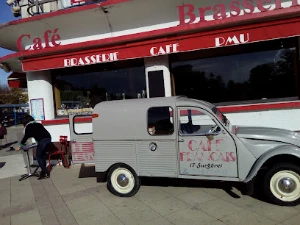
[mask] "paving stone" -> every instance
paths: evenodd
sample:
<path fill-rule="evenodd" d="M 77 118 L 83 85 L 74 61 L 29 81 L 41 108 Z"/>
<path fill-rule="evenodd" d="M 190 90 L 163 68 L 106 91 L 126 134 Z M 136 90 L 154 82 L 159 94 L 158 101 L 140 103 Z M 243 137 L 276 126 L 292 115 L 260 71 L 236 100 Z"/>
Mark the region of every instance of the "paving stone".
<path fill-rule="evenodd" d="M 270 225 L 277 224 L 277 222 L 275 221 L 258 214 L 251 212 L 248 210 L 244 210 L 239 212 L 221 219 L 219 220 L 222 222 L 228 225 Z"/>
<path fill-rule="evenodd" d="M 184 210 L 179 211 L 165 216 L 166 218 L 174 224 L 179 225 L 197 225 L 204 224 L 206 225 L 216 220 L 214 218 L 195 208 L 193 208 L 191 207 Z"/>
<path fill-rule="evenodd" d="M 231 203 L 225 201 L 221 199 L 216 199 L 209 201 L 205 202 L 205 204 L 202 204 L 197 207 L 198 208 L 209 215 L 217 219 L 220 219 L 224 217 L 238 212 L 243 210 L 242 208 L 235 205 Z"/>
<path fill-rule="evenodd" d="M 83 224 L 85 220 L 98 221 L 99 224 L 100 223 L 102 218 L 105 217 L 113 215 L 113 214 L 96 196 L 92 195 L 87 195 L 87 196 L 66 202 L 66 203 L 72 214 L 78 223 L 79 224 Z"/>
<path fill-rule="evenodd" d="M 300 212 L 299 214 L 293 217 L 288 218 L 287 220 L 282 222 L 282 223 L 279 224 L 282 225 L 299 225 L 300 223 Z"/>
<path fill-rule="evenodd" d="M 84 190 L 77 191 L 75 192 L 69 193 L 62 195 L 62 197 L 64 201 L 68 201 L 75 200 L 75 199 L 83 197 L 88 195 L 93 194 L 97 192 L 97 187 L 92 187 L 94 188 L 88 188 Z"/>
<path fill-rule="evenodd" d="M 204 192 L 205 192 L 213 196 L 219 197 L 223 197 L 228 195 L 228 194 L 225 190 L 216 188 L 204 188 L 200 189 Z"/>
<path fill-rule="evenodd" d="M 253 207 L 248 208 L 248 210 L 269 218 L 278 222 L 282 222 L 290 218 L 299 214 L 299 210 L 289 207 L 282 207 L 262 202 Z"/>
<path fill-rule="evenodd" d="M 121 222 L 119 218 L 118 218 L 114 215 L 109 215 L 111 216 L 106 216 L 99 218 L 93 217 L 85 220 L 81 220 L 79 221 L 79 225 L 111 225 L 123 225 L 125 224 Z"/>
<path fill-rule="evenodd" d="M 0 224 L 3 225 L 10 225 L 11 223 L 11 218 L 10 217 L 6 217 L 4 218 L 0 217 Z"/>
<path fill-rule="evenodd" d="M 103 199 L 102 201 L 114 214 L 123 213 L 129 213 L 144 210 L 149 209 L 149 207 L 142 202 L 140 200 L 133 197 L 129 198 L 122 198 L 112 195 L 111 194 L 111 198 L 105 198 L 103 202 Z"/>
<path fill-rule="evenodd" d="M 6 208 L 10 207 L 10 203 L 11 199 L 10 200 L 11 195 L 10 178 L 0 179 L 0 200 L 1 198 L 0 210 Z"/>
<path fill-rule="evenodd" d="M 63 195 L 69 193 L 77 192 L 78 191 L 87 189 L 79 180 L 79 179 L 73 176 L 70 176 L 72 175 L 67 173 L 60 177 L 58 177 L 51 175 L 51 179 L 52 179 L 55 186 L 61 195 Z M 70 170 L 65 170 L 68 171 Z"/>
<path fill-rule="evenodd" d="M 26 212 L 31 211 L 37 208 L 36 205 L 37 204 L 22 204 L 24 205 L 20 205 L 7 208 L 2 210 L 3 217 L 7 217 L 21 213 L 22 213 Z"/>
<path fill-rule="evenodd" d="M 140 225 L 154 220 L 160 217 L 160 215 L 156 212 L 150 208 L 148 207 L 147 209 L 139 211 L 129 211 L 116 213 L 116 216 L 126 225 Z"/>
<path fill-rule="evenodd" d="M 174 224 L 170 222 L 170 221 L 163 217 L 159 217 L 159 218 L 153 220 L 145 223 L 142 225 L 172 225 Z"/>
<path fill-rule="evenodd" d="M 159 201 L 151 202 L 146 203 L 146 204 L 161 215 L 164 216 L 187 208 L 190 206 L 188 204 L 174 197 L 170 197 Z"/>
<path fill-rule="evenodd" d="M 65 203 L 61 203 L 63 204 L 55 204 L 54 209 L 54 211 L 58 220 L 61 225 L 78 225 L 77 221 L 76 220 L 71 212 Z"/>
<path fill-rule="evenodd" d="M 176 197 L 177 195 L 185 193 L 192 189 L 193 188 L 181 187 L 174 187 L 170 186 L 168 187 L 160 187 L 160 189 L 171 195 Z"/>
<path fill-rule="evenodd" d="M 60 225 L 60 224 L 56 215 L 53 208 L 48 206 L 39 206 L 38 208 L 40 217 L 43 224 L 44 225 L 53 225 L 55 224 Z"/>
<path fill-rule="evenodd" d="M 197 206 L 203 204 L 203 203 L 217 198 L 217 197 L 211 195 L 202 191 L 203 190 L 197 189 L 192 189 L 188 192 L 186 192 L 182 194 L 177 195 L 176 199 L 177 198 L 182 201 L 187 203 L 188 204 L 193 206 Z"/>
<path fill-rule="evenodd" d="M 263 202 L 261 201 L 256 199 L 250 196 L 244 195 L 241 194 L 241 192 L 234 188 L 232 190 L 232 195 L 234 196 L 229 195 L 229 194 L 222 197 L 220 197 L 224 200 L 228 202 L 230 202 L 241 207 L 246 208 L 244 209 L 254 208 L 259 204 Z"/>
<path fill-rule="evenodd" d="M 40 207 L 42 206 L 47 207 L 52 207 L 51 204 L 50 199 L 49 199 L 45 190 L 42 184 L 42 181 L 35 179 L 30 179 L 31 184 L 34 192 L 34 197 L 36 202 L 39 208 Z"/>
<path fill-rule="evenodd" d="M 139 191 L 135 196 L 137 198 L 143 202 L 145 203 L 149 202 L 153 202 L 157 201 L 171 197 L 171 195 L 169 194 L 157 187 L 154 187 L 142 186 Z"/>
<path fill-rule="evenodd" d="M 205 225 L 227 225 L 222 222 L 218 220 L 217 220 L 212 222 L 208 224 Z"/>
<path fill-rule="evenodd" d="M 96 177 L 89 177 L 87 178 L 79 178 L 80 182 L 87 188 L 92 188 L 103 185 L 106 185 L 106 183 L 97 183 L 97 181 Z"/>
<path fill-rule="evenodd" d="M 19 181 L 19 177 L 12 177 L 11 180 L 11 206 L 15 206 L 24 204 L 33 203 L 35 202 L 35 200 L 32 188 L 29 179 L 23 180 L 24 181 Z"/>
<path fill-rule="evenodd" d="M 11 225 L 43 225 L 38 211 L 37 209 L 34 210 L 18 214 L 11 216 Z M 54 222 L 52 225 L 56 225 Z"/>

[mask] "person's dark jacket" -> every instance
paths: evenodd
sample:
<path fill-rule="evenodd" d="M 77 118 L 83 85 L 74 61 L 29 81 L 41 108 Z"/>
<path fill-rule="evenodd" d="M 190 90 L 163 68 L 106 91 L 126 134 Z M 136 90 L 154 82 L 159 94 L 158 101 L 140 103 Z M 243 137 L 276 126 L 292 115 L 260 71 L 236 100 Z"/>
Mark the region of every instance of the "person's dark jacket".
<path fill-rule="evenodd" d="M 21 142 L 22 145 L 24 145 L 29 138 L 33 138 L 38 142 L 43 139 L 47 138 L 51 138 L 51 136 L 50 134 L 41 123 L 31 123 L 27 125 L 25 129 L 25 133 L 23 138 Z"/>
<path fill-rule="evenodd" d="M 3 139 L 6 134 L 7 136 L 7 131 L 6 127 L 2 126 L 1 128 L 0 126 L 0 139 Z"/>

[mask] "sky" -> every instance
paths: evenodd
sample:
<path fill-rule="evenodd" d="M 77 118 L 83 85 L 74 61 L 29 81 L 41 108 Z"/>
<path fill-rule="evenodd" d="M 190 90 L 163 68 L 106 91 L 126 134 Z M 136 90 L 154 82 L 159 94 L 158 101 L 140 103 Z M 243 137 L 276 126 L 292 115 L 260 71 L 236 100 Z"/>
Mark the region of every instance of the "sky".
<path fill-rule="evenodd" d="M 18 19 L 21 19 L 19 18 L 14 17 L 12 12 L 11 11 L 11 7 L 7 5 L 5 0 L 0 0 L 0 24 L 4 24 L 3 23 Z M 7 86 L 7 77 L 11 74 L 4 72 L 1 68 L 0 71 L 0 83 L 2 84 L 6 84 Z M 0 58 L 13 52 L 10 51 L 4 49 L 0 47 Z"/>

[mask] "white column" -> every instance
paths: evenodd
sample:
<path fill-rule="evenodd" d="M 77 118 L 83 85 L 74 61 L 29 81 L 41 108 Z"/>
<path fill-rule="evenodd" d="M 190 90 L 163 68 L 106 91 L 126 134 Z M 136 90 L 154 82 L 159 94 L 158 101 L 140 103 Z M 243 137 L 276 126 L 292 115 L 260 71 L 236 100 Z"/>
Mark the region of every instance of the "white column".
<path fill-rule="evenodd" d="M 164 79 L 165 95 L 166 97 L 170 97 L 172 95 L 171 88 L 171 80 L 169 66 L 169 59 L 168 55 L 163 55 L 165 56 L 159 56 L 155 57 L 147 58 L 144 59 L 145 65 L 146 84 L 147 86 L 147 93 L 149 93 L 149 88 L 147 76 L 148 72 L 153 71 L 158 71 L 162 70 L 164 74 Z"/>
<path fill-rule="evenodd" d="M 30 72 L 26 73 L 27 81 L 29 104 L 31 99 L 38 99 L 42 98 L 44 102 L 44 106 L 45 120 L 51 120 L 55 118 L 55 110 L 53 96 L 52 80 L 50 71 L 40 71 L 36 72 Z"/>

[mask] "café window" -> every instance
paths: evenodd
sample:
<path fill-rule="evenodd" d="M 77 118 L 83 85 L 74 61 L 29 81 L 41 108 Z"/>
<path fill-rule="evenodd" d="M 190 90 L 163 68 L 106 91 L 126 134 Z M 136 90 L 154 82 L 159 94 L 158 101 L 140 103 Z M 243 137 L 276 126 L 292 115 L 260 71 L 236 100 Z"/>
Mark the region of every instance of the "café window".
<path fill-rule="evenodd" d="M 244 102 L 263 102 L 274 101 L 295 100 L 299 99 L 299 78 L 297 56 L 297 38 L 283 39 L 247 44 L 203 50 L 186 53 L 173 54 L 170 58 L 172 72 L 175 85 L 175 95 L 183 95 L 192 98 L 203 100 L 213 103 L 225 104 L 238 104 Z"/>
<path fill-rule="evenodd" d="M 171 107 L 153 107 L 148 110 L 148 132 L 151 136 L 160 135 L 169 135 L 173 134 L 174 130 L 173 117 L 173 111 Z"/>
<path fill-rule="evenodd" d="M 71 114 L 91 114 L 94 106 L 98 103 L 105 101 L 129 99 L 142 98 L 146 98 L 146 83 L 144 62 L 141 58 L 140 60 L 130 60 L 78 67 L 67 68 L 55 70 L 52 71 L 54 87 L 55 103 L 58 116 L 61 116 Z"/>

